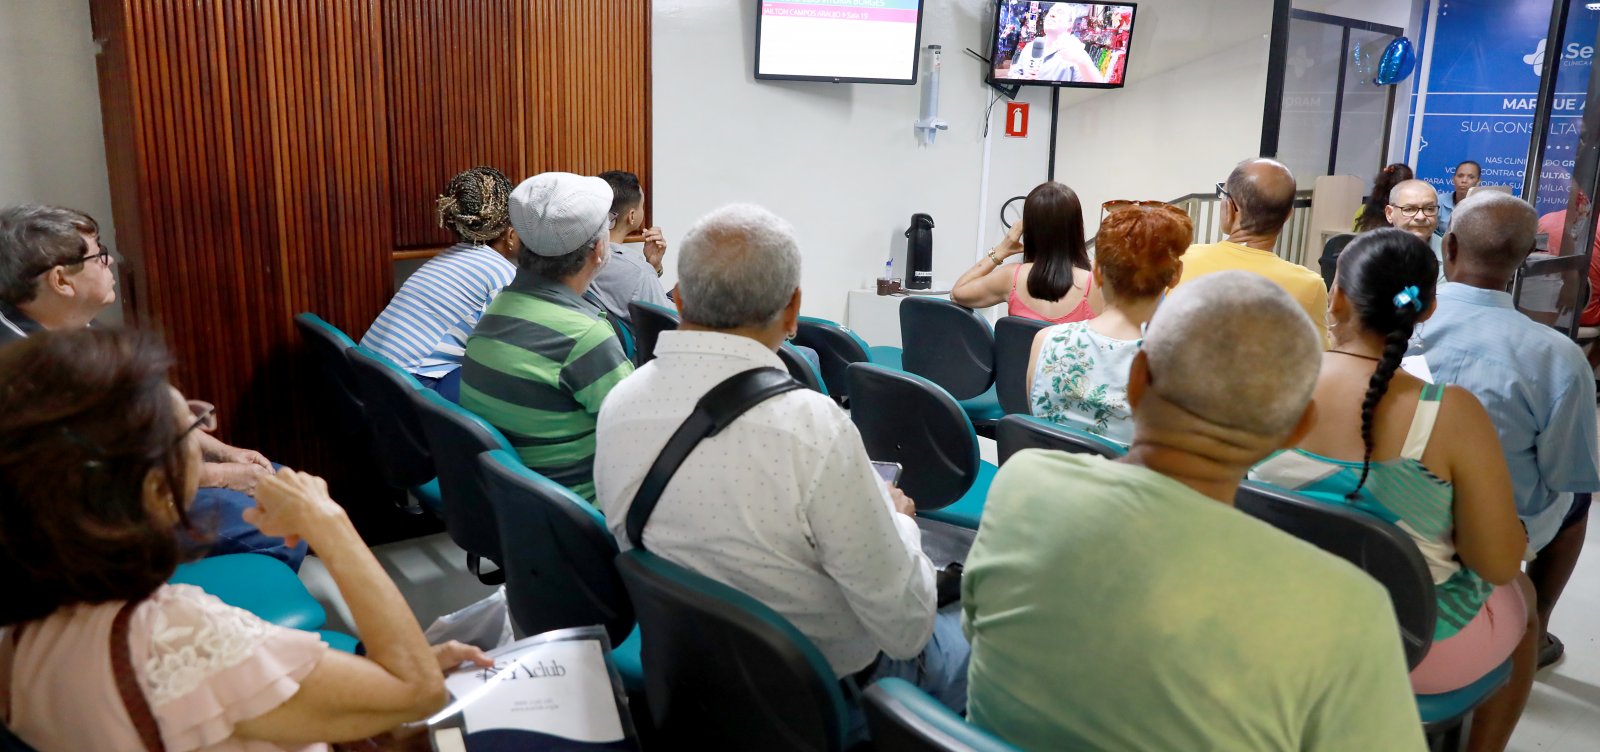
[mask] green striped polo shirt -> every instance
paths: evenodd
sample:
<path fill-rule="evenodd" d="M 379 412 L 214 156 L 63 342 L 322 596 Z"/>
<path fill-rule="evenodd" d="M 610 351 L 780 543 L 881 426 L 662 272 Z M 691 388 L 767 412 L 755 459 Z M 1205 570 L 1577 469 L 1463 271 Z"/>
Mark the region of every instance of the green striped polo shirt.
<path fill-rule="evenodd" d="M 520 269 L 515 278 L 489 305 L 466 345 L 459 404 L 480 416 L 504 433 L 525 465 L 591 501 L 595 498 L 593 475 L 596 418 L 606 394 L 634 370 L 603 311 L 562 284 Z"/>

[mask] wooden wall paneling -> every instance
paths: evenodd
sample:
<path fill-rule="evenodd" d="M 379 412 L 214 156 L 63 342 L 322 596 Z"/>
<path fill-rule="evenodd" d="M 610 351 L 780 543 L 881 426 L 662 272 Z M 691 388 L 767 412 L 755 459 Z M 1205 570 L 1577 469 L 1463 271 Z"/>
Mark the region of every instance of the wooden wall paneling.
<path fill-rule="evenodd" d="M 540 171 L 563 170 L 587 174 L 615 168 L 634 170 L 647 188 L 650 184 L 649 123 L 649 3 L 645 0 L 608 3 L 553 2 L 542 0 L 394 0 L 385 21 L 386 58 L 389 65 L 388 89 L 394 110 L 390 125 L 393 142 L 390 163 L 395 184 L 393 205 L 398 252 L 441 247 L 451 242 L 449 234 L 435 225 L 432 200 L 454 173 L 477 164 L 494 165 L 516 182 Z"/>
<path fill-rule="evenodd" d="M 437 226 L 433 203 L 452 175 L 476 165 L 491 165 L 518 182 L 525 174 L 516 137 L 519 124 L 506 113 L 516 94 L 510 82 L 517 60 L 506 53 L 510 48 L 512 8 L 520 3 L 503 0 L 399 0 L 386 20 L 386 54 L 390 69 L 388 87 L 394 107 L 390 124 L 394 145 L 389 162 L 396 179 L 393 204 L 397 241 L 399 249 L 436 248 L 452 243 L 452 235 Z"/>
<path fill-rule="evenodd" d="M 179 361 L 174 377 L 184 390 L 218 404 L 225 440 L 260 449 L 276 459 L 328 475 L 341 494 L 372 488 L 353 446 L 328 439 L 311 395 L 322 387 L 305 361 L 290 319 L 298 311 L 314 311 L 358 339 L 392 293 L 390 258 L 396 251 L 442 247 L 451 239 L 434 221 L 434 200 L 452 174 L 478 164 L 494 165 L 516 182 L 538 171 L 632 169 L 649 187 L 649 0 L 597 3 L 566 0 L 90 0 L 92 22 L 103 49 L 97 64 L 125 298 L 132 321 L 164 330 Z"/>
<path fill-rule="evenodd" d="M 164 330 L 178 361 L 174 379 L 190 394 L 217 403 L 226 441 L 261 449 L 275 459 L 329 476 L 345 502 L 377 489 L 353 447 L 329 441 L 310 395 L 321 387 L 302 358 L 291 315 L 306 309 L 357 335 L 387 302 L 393 234 L 388 193 L 388 144 L 381 5 L 377 0 L 237 0 L 200 3 L 181 0 L 91 0 L 96 37 L 104 44 L 99 69 L 113 201 L 131 306 L 129 320 Z"/>
<path fill-rule="evenodd" d="M 102 99 L 106 104 L 102 121 L 109 172 L 130 177 L 128 182 L 112 184 L 114 225 L 120 229 L 116 250 L 119 254 L 119 295 L 126 310 L 135 311 L 142 305 L 143 258 L 139 241 L 143 225 L 137 200 L 139 171 L 135 157 L 141 150 L 143 131 L 135 126 L 140 119 L 136 109 L 137 101 L 131 94 L 138 72 L 127 53 L 130 18 L 119 5 L 97 4 L 90 7 L 92 33 L 101 51 L 97 54 L 97 80 Z"/>

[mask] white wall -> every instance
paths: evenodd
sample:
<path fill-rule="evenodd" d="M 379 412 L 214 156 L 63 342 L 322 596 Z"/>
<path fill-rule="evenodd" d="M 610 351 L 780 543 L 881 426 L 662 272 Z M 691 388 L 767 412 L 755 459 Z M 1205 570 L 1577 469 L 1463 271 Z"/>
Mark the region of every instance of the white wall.
<path fill-rule="evenodd" d="M 0 0 L 0 205 L 30 202 L 64 205 L 87 212 L 99 222 L 103 239 L 116 246 L 106 165 L 95 62 L 96 46 L 93 39 L 86 0 Z M 120 305 L 106 312 L 113 318 L 120 316 Z"/>
<path fill-rule="evenodd" d="M 976 252 L 999 239 L 998 209 L 1008 197 L 1024 194 L 1046 177 L 1050 92 L 1025 88 L 1020 99 L 1032 104 L 1032 132 L 1027 140 L 993 138 L 985 238 L 978 243 L 983 115 L 992 91 L 982 83 L 983 66 L 962 51 L 965 47 L 987 54 L 993 4 L 988 0 L 925 0 L 922 43 L 944 45 L 941 115 L 951 124 L 931 148 L 918 147 L 913 131 L 921 87 L 754 81 L 753 74 L 755 3 L 721 0 L 656 0 L 653 13 L 654 219 L 672 237 L 713 207 L 733 201 L 760 202 L 793 222 L 802 238 L 806 313 L 843 319 L 846 290 L 859 288 L 880 272 L 891 249 L 903 248 L 902 233 L 912 212 L 929 212 L 935 219 L 935 283 L 948 284 L 974 261 Z M 1079 191 L 1092 233 L 1102 201 L 1113 198 L 1167 198 L 1208 189 L 1239 161 L 1258 152 L 1271 8 L 1264 0 L 1141 0 L 1126 89 L 1063 94 L 1056 177 Z M 1004 103 L 994 108 L 997 129 Z"/>
<path fill-rule="evenodd" d="M 1080 193 L 1091 235 L 1098 226 L 1100 203 L 1113 199 L 1169 200 L 1188 194 L 1209 192 L 1242 160 L 1259 155 L 1271 26 L 1271 4 L 1257 0 L 1224 0 L 1200 4 L 1184 0 L 1144 0 L 1139 6 L 1125 89 L 1112 91 L 1081 91 L 1063 95 L 1057 177 Z"/>
<path fill-rule="evenodd" d="M 983 65 L 962 51 L 967 46 L 986 54 L 991 5 L 985 0 L 926 0 L 921 42 L 944 46 L 940 115 L 950 124 L 931 147 L 919 147 L 914 131 L 922 86 L 864 85 L 763 81 L 753 79 L 755 3 L 721 0 L 656 0 L 653 13 L 654 219 L 672 239 L 708 210 L 736 200 L 763 204 L 794 224 L 802 240 L 805 313 L 843 320 L 846 290 L 860 288 L 880 273 L 891 251 L 905 247 L 902 234 L 912 213 L 925 212 L 934 217 L 935 282 L 949 283 L 972 263 L 977 243 L 983 115 L 992 91 L 982 83 Z M 1032 106 L 1032 135 L 1024 141 L 996 136 L 993 143 L 989 211 L 992 243 L 999 238 L 998 209 L 1005 199 L 1025 192 L 1046 177 L 1048 94 L 1037 90 L 1022 95 Z M 996 123 L 1004 105 L 996 105 Z"/>
<path fill-rule="evenodd" d="M 1294 0 L 1293 4 L 1294 8 L 1404 28 L 1410 24 L 1415 11 L 1415 6 L 1420 6 L 1420 0 Z M 1415 41 L 1415 34 L 1413 30 L 1408 30 L 1408 35 Z"/>

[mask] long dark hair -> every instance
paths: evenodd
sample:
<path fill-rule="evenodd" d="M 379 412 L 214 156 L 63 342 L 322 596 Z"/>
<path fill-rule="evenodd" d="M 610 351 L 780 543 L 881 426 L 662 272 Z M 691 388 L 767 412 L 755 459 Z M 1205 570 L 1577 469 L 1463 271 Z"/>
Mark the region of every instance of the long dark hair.
<path fill-rule="evenodd" d="M 1385 212 L 1393 188 L 1400 183 L 1414 178 L 1414 171 L 1405 163 L 1395 163 L 1387 166 L 1375 178 L 1371 193 L 1365 201 L 1356 230 L 1361 232 L 1390 226 Z"/>
<path fill-rule="evenodd" d="M 1362 330 L 1383 335 L 1386 343 L 1363 400 L 1361 431 L 1365 449 L 1361 479 L 1348 498 L 1356 499 L 1369 474 L 1374 443 L 1373 428 L 1375 412 L 1400 364 L 1418 320 L 1434 301 L 1439 265 L 1429 246 L 1409 233 L 1393 228 L 1383 228 L 1360 234 L 1339 256 L 1335 285 L 1353 305 Z"/>
<path fill-rule="evenodd" d="M 1052 302 L 1060 301 L 1073 288 L 1074 268 L 1088 269 L 1091 263 L 1088 257 L 1081 204 L 1077 194 L 1070 188 L 1058 182 L 1051 181 L 1039 185 L 1028 194 L 1023 208 L 1023 261 L 1034 263 L 1027 280 L 1027 292 L 1035 299 Z"/>
<path fill-rule="evenodd" d="M 169 522 L 156 519 L 146 505 L 143 492 L 146 476 L 154 469 L 171 493 L 181 527 L 188 528 L 184 454 L 167 375 L 171 362 L 163 345 L 153 333 L 110 328 L 39 333 L 0 350 L 0 579 L 9 584 L 6 598 L 0 598 L 0 625 L 18 624 L 47 616 L 60 608 L 77 604 L 143 600 L 163 584 L 187 555 Z"/>

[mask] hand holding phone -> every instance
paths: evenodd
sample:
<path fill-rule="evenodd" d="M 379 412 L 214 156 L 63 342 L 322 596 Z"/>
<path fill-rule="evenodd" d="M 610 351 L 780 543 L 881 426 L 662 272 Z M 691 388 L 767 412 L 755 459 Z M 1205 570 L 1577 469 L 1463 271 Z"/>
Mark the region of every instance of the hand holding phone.
<path fill-rule="evenodd" d="M 871 463 L 875 471 L 883 481 L 892 486 L 897 486 L 900 478 L 903 472 L 903 467 L 900 463 L 872 461 Z"/>

